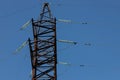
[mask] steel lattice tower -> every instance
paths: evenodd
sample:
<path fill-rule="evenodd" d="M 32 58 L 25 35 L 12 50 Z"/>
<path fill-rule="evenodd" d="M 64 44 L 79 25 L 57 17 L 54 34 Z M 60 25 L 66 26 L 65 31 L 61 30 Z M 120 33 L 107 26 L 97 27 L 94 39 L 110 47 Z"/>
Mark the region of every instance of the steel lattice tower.
<path fill-rule="evenodd" d="M 32 80 L 57 80 L 57 49 L 56 45 L 57 47 L 56 38 L 56 18 L 52 17 L 51 12 L 49 6 L 49 4 L 48 3 L 44 3 L 43 7 L 42 12 L 40 15 L 40 16 L 39 20 L 36 21 L 32 19 L 32 25 L 34 40 L 31 40 L 29 37 L 29 45 L 31 58 L 32 70 Z"/>

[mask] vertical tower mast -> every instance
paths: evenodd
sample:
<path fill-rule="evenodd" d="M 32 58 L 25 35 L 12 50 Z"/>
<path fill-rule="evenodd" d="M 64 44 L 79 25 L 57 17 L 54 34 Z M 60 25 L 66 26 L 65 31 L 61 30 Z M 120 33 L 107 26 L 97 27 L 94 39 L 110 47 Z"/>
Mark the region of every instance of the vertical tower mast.
<path fill-rule="evenodd" d="M 48 3 L 44 3 L 43 7 L 42 12 L 40 15 L 40 16 L 39 20 L 36 21 L 32 19 L 32 23 L 33 31 L 34 40 L 30 40 L 29 38 L 29 44 L 31 57 L 32 71 L 32 80 L 57 80 L 57 52 L 56 35 L 56 19 L 52 17 L 51 12 L 49 6 L 49 4 Z"/>

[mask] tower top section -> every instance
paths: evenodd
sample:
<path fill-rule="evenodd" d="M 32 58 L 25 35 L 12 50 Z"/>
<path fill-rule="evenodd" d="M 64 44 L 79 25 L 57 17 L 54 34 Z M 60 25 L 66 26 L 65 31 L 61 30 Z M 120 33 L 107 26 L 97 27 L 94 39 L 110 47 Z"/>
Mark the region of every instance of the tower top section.
<path fill-rule="evenodd" d="M 49 20 L 53 19 L 49 5 L 49 3 L 44 3 L 40 16 L 40 20 Z"/>

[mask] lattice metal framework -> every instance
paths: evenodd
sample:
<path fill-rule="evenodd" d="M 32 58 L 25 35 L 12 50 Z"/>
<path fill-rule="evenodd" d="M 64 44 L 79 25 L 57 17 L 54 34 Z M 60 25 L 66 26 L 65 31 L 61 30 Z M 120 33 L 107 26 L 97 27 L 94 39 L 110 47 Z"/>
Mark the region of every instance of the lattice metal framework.
<path fill-rule="evenodd" d="M 52 17 L 51 12 L 49 6 L 49 4 L 48 3 L 44 3 L 43 7 L 42 12 L 40 15 L 40 16 L 39 20 L 36 21 L 32 19 L 32 23 L 33 31 L 34 40 L 29 39 L 29 45 L 31 58 L 32 70 L 32 80 L 57 80 L 57 49 L 56 45 L 57 47 L 56 38 L 56 19 Z"/>

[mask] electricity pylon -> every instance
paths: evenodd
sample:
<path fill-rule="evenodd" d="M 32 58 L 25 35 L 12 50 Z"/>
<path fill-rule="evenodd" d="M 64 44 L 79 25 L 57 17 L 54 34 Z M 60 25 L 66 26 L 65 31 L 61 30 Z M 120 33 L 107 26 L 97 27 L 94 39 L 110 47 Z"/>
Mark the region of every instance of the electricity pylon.
<path fill-rule="evenodd" d="M 56 18 L 52 17 L 50 7 L 49 9 L 49 5 L 48 3 L 44 3 L 42 10 L 42 14 L 41 12 L 39 20 L 33 20 L 32 18 L 32 25 L 34 40 L 31 40 L 29 37 L 29 45 L 31 58 L 32 70 L 32 80 L 57 80 L 57 51 L 56 34 Z"/>

